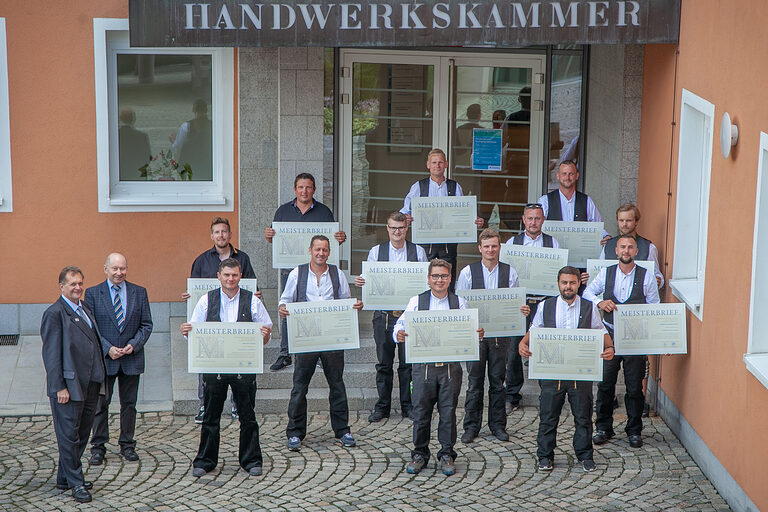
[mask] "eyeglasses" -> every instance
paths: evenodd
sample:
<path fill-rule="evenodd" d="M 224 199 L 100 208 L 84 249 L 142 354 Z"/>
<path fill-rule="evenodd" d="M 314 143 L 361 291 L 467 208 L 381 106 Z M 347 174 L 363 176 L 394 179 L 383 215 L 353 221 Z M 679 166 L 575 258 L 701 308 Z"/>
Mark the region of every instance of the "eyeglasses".
<path fill-rule="evenodd" d="M 429 277 L 436 281 L 439 280 L 446 280 L 450 278 L 450 274 L 430 274 Z"/>
<path fill-rule="evenodd" d="M 395 231 L 395 232 L 399 231 L 403 231 L 407 229 L 407 226 L 391 226 L 387 225 L 387 229 L 388 229 L 391 231 Z"/>

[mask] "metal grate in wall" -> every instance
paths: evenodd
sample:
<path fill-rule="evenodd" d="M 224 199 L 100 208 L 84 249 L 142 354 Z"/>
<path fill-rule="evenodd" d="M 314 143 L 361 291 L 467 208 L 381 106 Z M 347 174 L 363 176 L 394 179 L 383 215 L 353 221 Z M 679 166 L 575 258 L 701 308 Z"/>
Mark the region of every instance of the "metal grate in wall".
<path fill-rule="evenodd" d="M 19 337 L 21 337 L 17 334 L 13 334 L 9 335 L 0 335 L 0 346 L 14 346 L 18 345 Z"/>

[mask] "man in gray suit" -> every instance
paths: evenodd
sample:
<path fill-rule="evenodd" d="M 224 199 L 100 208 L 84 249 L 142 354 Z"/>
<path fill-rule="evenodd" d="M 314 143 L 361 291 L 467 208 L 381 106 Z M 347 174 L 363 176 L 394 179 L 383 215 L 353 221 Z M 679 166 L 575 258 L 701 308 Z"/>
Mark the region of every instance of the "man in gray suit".
<path fill-rule="evenodd" d="M 105 377 L 104 354 L 97 325 L 89 309 L 82 301 L 84 275 L 78 267 L 69 266 L 60 271 L 59 280 L 61 297 L 44 312 L 41 323 L 42 354 L 47 380 L 46 392 L 50 399 L 59 456 L 56 487 L 60 489 L 72 489 L 72 497 L 79 502 L 90 502 L 92 483 L 85 481 L 80 460 L 86 447 L 99 397 L 103 393 Z"/>
<path fill-rule="evenodd" d="M 119 440 L 120 452 L 126 461 L 138 461 L 139 457 L 135 450 L 136 443 L 134 437 L 139 379 L 145 368 L 144 347 L 152 331 L 153 326 L 147 293 L 145 288 L 126 281 L 127 263 L 125 256 L 119 253 L 108 254 L 105 264 L 106 281 L 86 290 L 84 301 L 92 312 L 101 333 L 106 355 L 105 362 L 107 375 L 106 382 L 106 394 L 100 399 L 93 426 L 90 465 L 101 465 L 105 459 L 106 451 L 105 444 L 109 441 L 108 420 L 108 409 L 112 398 L 114 383 L 118 382 L 120 401 L 120 435 Z"/>

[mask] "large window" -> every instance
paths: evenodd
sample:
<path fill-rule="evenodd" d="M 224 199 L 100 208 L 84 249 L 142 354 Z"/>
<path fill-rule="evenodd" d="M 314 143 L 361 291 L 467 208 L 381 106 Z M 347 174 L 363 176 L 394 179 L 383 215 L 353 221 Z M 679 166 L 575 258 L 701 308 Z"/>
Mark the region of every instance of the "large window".
<path fill-rule="evenodd" d="M 94 21 L 99 179 L 99 211 L 233 210 L 233 97 L 234 91 L 233 50 L 204 48 L 182 49 L 130 48 L 126 21 L 98 19 Z"/>
<path fill-rule="evenodd" d="M 760 141 L 756 194 L 755 221 L 753 247 L 752 275 L 749 323 L 748 352 L 744 357 L 747 368 L 768 388 L 768 316 L 763 313 L 768 305 L 768 274 L 760 263 L 765 260 L 768 249 L 768 134 L 760 133 Z"/>
<path fill-rule="evenodd" d="M 0 212 L 8 212 L 12 211 L 12 193 L 11 170 L 10 141 L 9 106 L 8 79 L 7 54 L 6 31 L 5 18 L 0 18 Z"/>
<path fill-rule="evenodd" d="M 702 319 L 705 278 L 710 178 L 712 152 L 714 105 L 683 88 L 680 121 L 676 212 L 673 273 L 670 286 L 675 296 L 687 305 L 697 318 Z"/>

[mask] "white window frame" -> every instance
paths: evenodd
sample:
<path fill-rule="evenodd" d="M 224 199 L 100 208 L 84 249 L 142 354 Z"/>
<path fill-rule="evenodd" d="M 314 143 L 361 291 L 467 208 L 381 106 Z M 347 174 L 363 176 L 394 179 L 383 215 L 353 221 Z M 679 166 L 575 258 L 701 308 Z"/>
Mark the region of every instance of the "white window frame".
<path fill-rule="evenodd" d="M 764 256 L 768 251 L 768 133 L 760 132 L 755 212 L 755 219 L 752 260 L 752 271 L 748 339 L 748 353 L 743 356 L 747 369 L 768 389 L 768 334 L 766 330 L 768 326 L 768 318 L 764 315 L 765 307 L 768 303 L 768 291 L 766 287 L 768 283 L 768 275 L 764 268 L 760 270 L 758 255 Z"/>
<path fill-rule="evenodd" d="M 4 17 L 0 17 L 0 212 L 13 212 L 12 191 L 11 160 L 9 109 L 9 99 L 7 55 L 6 22 Z"/>
<path fill-rule="evenodd" d="M 161 211 L 234 211 L 234 48 L 131 48 L 129 42 L 129 24 L 127 19 L 94 18 L 95 87 L 97 142 L 98 202 L 100 212 Z M 131 53 L 196 54 L 208 54 L 212 56 L 213 180 L 204 182 L 119 182 L 118 168 L 116 52 L 129 48 Z"/>
<path fill-rule="evenodd" d="M 683 88 L 681 106 L 679 140 L 675 232 L 673 271 L 670 287 L 673 293 L 700 321 L 703 317 L 703 300 L 704 296 L 711 167 L 714 129 L 714 105 Z M 701 167 L 688 166 L 690 161 L 686 139 L 687 130 L 692 128 L 692 121 L 687 114 L 691 109 L 705 117 L 701 142 Z M 684 237 L 692 231 L 697 229 L 698 237 L 698 245 L 683 242 Z M 698 205 L 690 199 L 691 187 L 700 187 L 700 193 Z"/>

